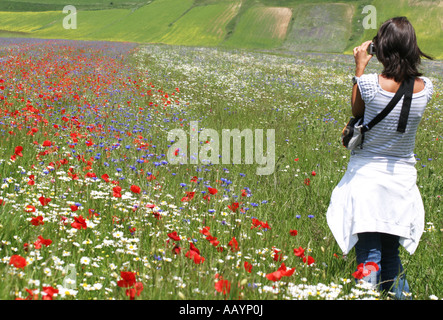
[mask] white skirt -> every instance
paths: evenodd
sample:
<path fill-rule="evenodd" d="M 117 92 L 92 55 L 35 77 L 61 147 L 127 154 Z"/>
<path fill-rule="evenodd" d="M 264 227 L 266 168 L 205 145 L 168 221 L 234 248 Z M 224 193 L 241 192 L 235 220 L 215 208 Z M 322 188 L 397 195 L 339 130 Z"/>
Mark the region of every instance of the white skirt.
<path fill-rule="evenodd" d="M 383 157 L 368 158 L 352 154 L 346 173 L 332 192 L 330 204 L 327 213 L 327 222 L 337 242 L 344 254 L 349 252 L 358 240 L 358 233 L 367 232 L 376 232 L 392 234 L 400 237 L 400 244 L 411 254 L 415 252 L 424 229 L 424 209 L 422 199 L 416 183 L 417 172 L 414 165 L 416 160 L 406 161 Z"/>

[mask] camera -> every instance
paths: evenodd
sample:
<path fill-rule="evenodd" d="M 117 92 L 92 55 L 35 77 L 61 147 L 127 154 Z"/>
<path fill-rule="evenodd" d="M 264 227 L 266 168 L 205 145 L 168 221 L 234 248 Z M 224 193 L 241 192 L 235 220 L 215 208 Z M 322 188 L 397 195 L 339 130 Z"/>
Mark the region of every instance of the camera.
<path fill-rule="evenodd" d="M 372 41 L 367 50 L 367 51 L 369 55 L 375 55 L 375 46 L 373 42 Z"/>

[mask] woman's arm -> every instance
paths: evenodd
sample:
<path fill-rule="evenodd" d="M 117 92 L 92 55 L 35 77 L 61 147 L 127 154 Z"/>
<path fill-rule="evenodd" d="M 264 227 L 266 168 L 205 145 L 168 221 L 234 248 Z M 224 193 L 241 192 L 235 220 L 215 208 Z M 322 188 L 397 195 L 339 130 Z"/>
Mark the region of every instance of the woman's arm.
<path fill-rule="evenodd" d="M 360 117 L 364 115 L 365 105 L 363 100 L 362 99 L 361 94 L 359 88 L 357 84 L 354 84 L 352 91 L 351 104 L 352 109 L 352 113 L 354 117 Z"/>
<path fill-rule="evenodd" d="M 361 46 L 357 47 L 353 50 L 356 66 L 355 76 L 358 77 L 362 76 L 367 65 L 372 56 L 367 53 L 367 49 L 372 41 L 368 41 L 364 42 Z M 354 117 L 359 117 L 364 115 L 365 105 L 362 99 L 360 91 L 357 84 L 354 84 L 352 91 L 351 101 L 352 113 Z"/>

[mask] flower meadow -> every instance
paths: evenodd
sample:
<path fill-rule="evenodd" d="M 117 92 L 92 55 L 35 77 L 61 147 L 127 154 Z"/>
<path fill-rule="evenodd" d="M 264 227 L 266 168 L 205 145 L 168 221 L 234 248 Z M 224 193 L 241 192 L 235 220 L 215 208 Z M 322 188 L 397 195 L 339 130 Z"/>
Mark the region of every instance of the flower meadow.
<path fill-rule="evenodd" d="M 325 215 L 332 190 L 344 173 L 350 155 L 339 143 L 340 132 L 350 115 L 350 81 L 353 69 L 353 57 L 341 55 L 298 54 L 123 43 L 25 39 L 1 39 L 0 44 L 0 180 L 0 299 L 85 300 L 93 299 L 144 300 L 174 299 L 197 300 L 320 300 L 391 299 L 359 280 L 371 271 L 355 264 L 353 252 L 343 257 L 327 225 Z M 426 229 L 418 249 L 412 257 L 401 251 L 413 299 L 439 299 L 443 298 L 442 269 L 442 227 L 441 199 L 442 172 L 440 159 L 442 151 L 442 63 L 424 61 L 424 70 L 435 86 L 434 100 L 428 106 L 419 131 L 416 148 L 418 180 L 426 211 Z M 191 134 L 190 121 L 199 121 L 199 132 L 208 127 L 221 133 L 222 129 L 275 129 L 275 171 L 269 175 L 256 175 L 257 164 L 170 163 L 166 155 L 173 142 L 167 139 L 169 130 L 180 128 Z M 375 73 L 381 67 L 372 60 L 368 68 Z M 200 139 L 200 149 L 214 141 Z"/>

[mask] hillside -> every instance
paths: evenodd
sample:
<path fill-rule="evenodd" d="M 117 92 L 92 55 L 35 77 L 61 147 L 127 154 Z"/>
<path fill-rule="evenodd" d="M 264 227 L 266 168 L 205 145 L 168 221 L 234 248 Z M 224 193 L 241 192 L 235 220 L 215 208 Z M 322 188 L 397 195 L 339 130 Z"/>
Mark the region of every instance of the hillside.
<path fill-rule="evenodd" d="M 362 13 L 364 6 L 371 4 L 377 9 L 377 27 L 384 21 L 393 16 L 406 15 L 415 27 L 421 49 L 439 59 L 443 59 L 443 0 L 400 0 L 396 1 L 330 0 L 188 0 L 71 0 L 70 4 L 77 8 L 77 29 L 63 29 L 63 20 L 69 15 L 62 10 L 67 1 L 59 0 L 6 0 L 0 2 L 0 37 L 62 38 L 67 39 L 123 41 L 145 43 L 160 43 L 195 46 L 219 46 L 235 48 L 281 49 L 287 51 L 350 53 L 354 46 L 375 35 L 376 29 L 363 29 L 362 22 L 367 14 Z"/>

